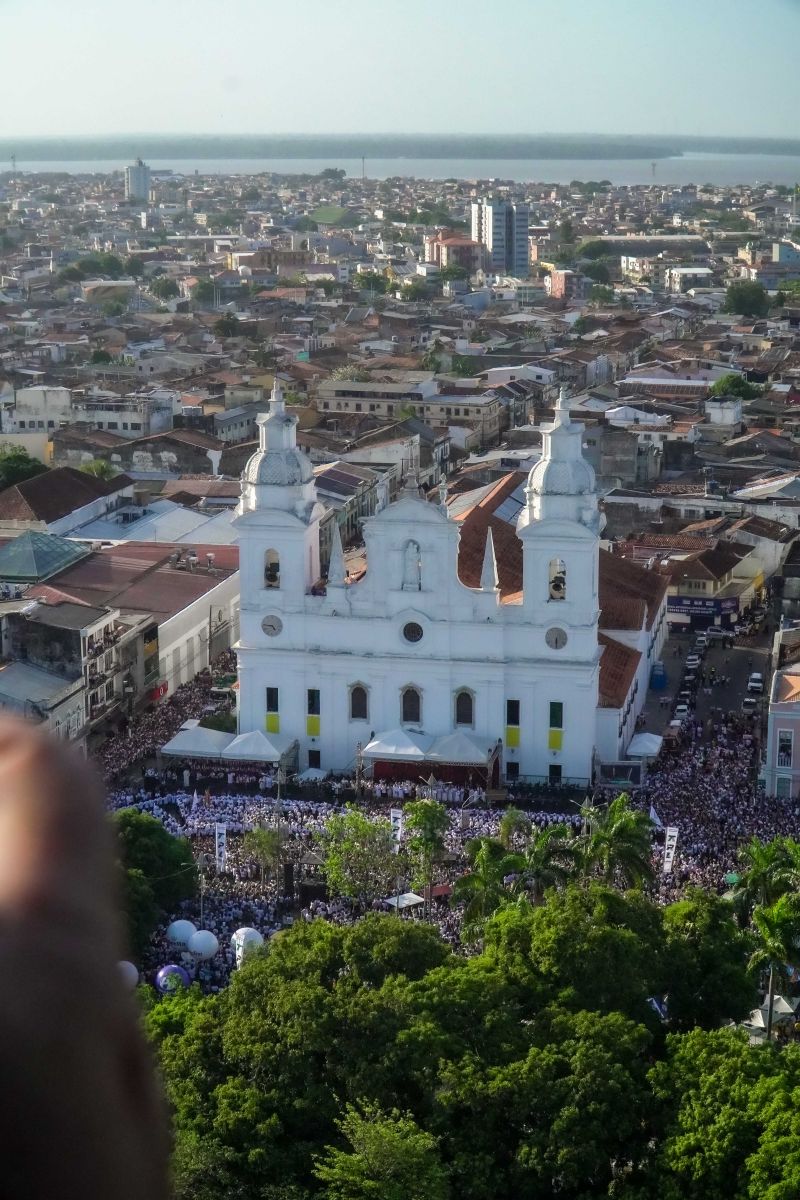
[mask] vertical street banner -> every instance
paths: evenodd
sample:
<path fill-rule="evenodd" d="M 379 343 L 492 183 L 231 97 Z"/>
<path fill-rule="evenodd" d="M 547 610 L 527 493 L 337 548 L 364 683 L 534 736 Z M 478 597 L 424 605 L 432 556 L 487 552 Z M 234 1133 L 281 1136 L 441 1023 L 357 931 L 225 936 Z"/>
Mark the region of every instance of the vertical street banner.
<path fill-rule="evenodd" d="M 215 837 L 215 852 L 216 868 L 218 872 L 224 871 L 226 866 L 226 836 L 227 830 L 225 825 L 221 823 L 215 823 L 214 829 Z"/>
<path fill-rule="evenodd" d="M 654 806 L 651 803 L 649 814 L 651 821 L 656 828 L 660 830 L 664 828 L 663 824 Z"/>
<path fill-rule="evenodd" d="M 403 831 L 403 809 L 390 809 L 390 820 L 395 853 L 399 853 Z"/>
<path fill-rule="evenodd" d="M 665 831 L 665 836 L 664 855 L 662 873 L 666 875 L 670 873 L 672 869 L 675 856 L 679 831 L 677 827 L 672 826 L 668 826 Z"/>

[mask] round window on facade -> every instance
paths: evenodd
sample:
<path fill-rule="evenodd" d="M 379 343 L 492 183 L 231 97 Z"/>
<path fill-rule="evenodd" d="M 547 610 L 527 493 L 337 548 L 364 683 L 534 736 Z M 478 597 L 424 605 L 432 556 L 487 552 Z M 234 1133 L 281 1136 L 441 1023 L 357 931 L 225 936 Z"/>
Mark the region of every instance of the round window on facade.
<path fill-rule="evenodd" d="M 405 640 L 411 643 L 417 643 L 423 638 L 423 630 L 420 624 L 413 622 L 407 622 L 403 628 L 403 636 Z"/>

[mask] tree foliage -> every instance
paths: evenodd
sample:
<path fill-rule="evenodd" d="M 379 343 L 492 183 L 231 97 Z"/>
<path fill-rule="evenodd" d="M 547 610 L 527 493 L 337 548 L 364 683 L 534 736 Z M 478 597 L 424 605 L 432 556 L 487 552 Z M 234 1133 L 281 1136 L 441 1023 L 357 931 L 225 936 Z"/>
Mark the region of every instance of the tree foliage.
<path fill-rule="evenodd" d="M 0 490 L 10 487 L 42 473 L 48 469 L 42 462 L 28 454 L 24 448 L 8 444 L 0 445 Z"/>
<path fill-rule="evenodd" d="M 177 283 L 169 277 L 160 276 L 151 280 L 149 287 L 150 292 L 160 299 L 165 300 L 176 298 L 179 294 L 179 289 Z"/>
<path fill-rule="evenodd" d="M 141 945 L 142 928 L 152 929 L 154 911 L 174 912 L 180 902 L 195 896 L 197 888 L 197 871 L 189 843 L 184 839 L 173 837 L 157 819 L 129 807 L 119 811 L 113 817 L 121 866 L 125 876 L 125 894 L 130 940 L 136 947 Z"/>
<path fill-rule="evenodd" d="M 374 821 L 356 808 L 348 808 L 345 813 L 335 815 L 329 819 L 318 841 L 324 857 L 324 872 L 329 888 L 333 893 L 367 905 L 393 892 L 398 873 L 398 858 L 395 854 L 391 827 L 388 820 Z"/>
<path fill-rule="evenodd" d="M 764 288 L 760 283 L 745 280 L 741 280 L 728 285 L 723 311 L 727 313 L 739 314 L 746 317 L 761 317 L 766 315 L 770 306 L 769 296 Z"/>
<path fill-rule="evenodd" d="M 757 385 L 750 384 L 744 377 L 736 373 L 731 372 L 724 375 L 711 386 L 709 396 L 716 397 L 734 396 L 746 400 L 753 399 L 761 394 L 762 388 Z"/>

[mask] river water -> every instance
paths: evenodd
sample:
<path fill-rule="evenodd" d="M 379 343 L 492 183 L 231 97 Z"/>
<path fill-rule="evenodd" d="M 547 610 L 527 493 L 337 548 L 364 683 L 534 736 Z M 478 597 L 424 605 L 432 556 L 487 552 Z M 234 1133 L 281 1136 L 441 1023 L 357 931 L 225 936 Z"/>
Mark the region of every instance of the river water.
<path fill-rule="evenodd" d="M 396 176 L 436 179 L 511 179 L 523 182 L 567 183 L 573 180 L 608 180 L 618 185 L 650 183 L 672 185 L 712 183 L 719 186 L 769 182 L 790 185 L 800 182 L 800 156 L 688 152 L 682 156 L 656 160 L 622 159 L 541 159 L 528 162 L 522 159 L 488 159 L 378 158 L 366 160 L 365 169 L 367 177 L 378 179 Z M 190 175 L 234 174 L 253 175 L 267 171 L 282 173 L 317 173 L 328 167 L 344 168 L 348 176 L 361 176 L 362 159 L 332 157 L 307 159 L 192 159 L 147 160 L 152 170 L 172 170 L 175 174 Z M 126 164 L 118 160 L 49 161 L 28 162 L 21 159 L 17 161 L 17 172 L 66 172 L 72 174 L 108 173 L 121 170 Z"/>

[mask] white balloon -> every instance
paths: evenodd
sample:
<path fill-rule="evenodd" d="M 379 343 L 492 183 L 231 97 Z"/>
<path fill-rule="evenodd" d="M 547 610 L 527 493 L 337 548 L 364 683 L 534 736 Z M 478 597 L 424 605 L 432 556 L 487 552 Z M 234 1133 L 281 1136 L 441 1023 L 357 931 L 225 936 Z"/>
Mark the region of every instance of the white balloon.
<path fill-rule="evenodd" d="M 205 930 L 201 930 L 195 932 L 191 937 L 188 944 L 188 950 L 195 958 L 201 961 L 207 960 L 213 957 L 219 949 L 219 943 L 217 938 L 211 931 Z"/>
<path fill-rule="evenodd" d="M 242 927 L 234 932 L 231 938 L 231 944 L 235 954 L 237 968 L 241 966 L 243 960 L 247 953 L 259 946 L 263 945 L 264 939 L 259 931 L 251 927 Z"/>
<path fill-rule="evenodd" d="M 118 967 L 124 986 L 129 990 L 134 990 L 137 986 L 139 982 L 139 970 L 132 962 L 123 960 L 118 963 Z"/>
<path fill-rule="evenodd" d="M 166 933 L 167 938 L 173 945 L 182 946 L 187 946 L 192 936 L 197 932 L 197 928 L 191 921 L 180 919 L 172 922 L 168 927 Z"/>

